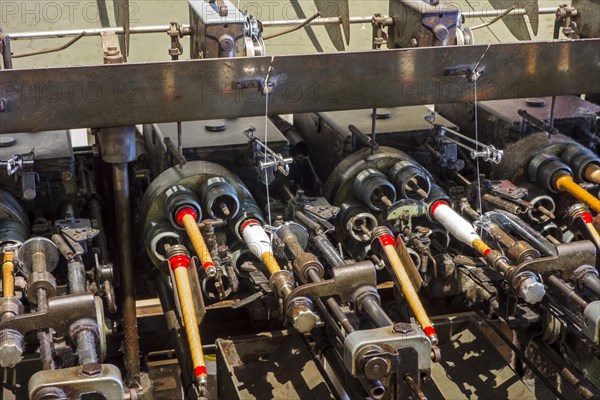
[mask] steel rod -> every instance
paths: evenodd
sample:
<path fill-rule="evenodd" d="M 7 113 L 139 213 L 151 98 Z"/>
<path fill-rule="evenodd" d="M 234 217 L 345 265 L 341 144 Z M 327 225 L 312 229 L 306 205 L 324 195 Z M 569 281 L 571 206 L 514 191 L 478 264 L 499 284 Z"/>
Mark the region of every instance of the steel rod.
<path fill-rule="evenodd" d="M 12 40 L 52 38 L 62 38 L 72 36 L 77 36 L 83 33 L 87 36 L 99 36 L 103 32 L 108 32 L 122 35 L 125 33 L 123 27 L 116 27 L 114 28 L 80 29 L 51 31 L 29 32 L 20 32 L 9 34 Z M 302 24 L 306 24 L 308 19 L 290 19 L 288 20 L 282 20 L 262 21 L 262 25 L 266 28 L 290 27 Z M 150 26 L 139 26 L 130 28 L 130 34 L 165 33 L 170 29 L 170 25 L 154 25 Z M 506 8 L 501 10 L 470 11 L 462 14 L 466 20 L 477 18 L 493 18 L 507 12 Z M 336 17 L 331 17 L 327 18 L 318 18 L 308 23 L 308 25 L 319 25 L 340 24 L 340 18 Z M 365 16 L 363 17 L 350 17 L 350 24 L 363 24 L 372 22 L 372 16 Z M 553 7 L 539 8 L 539 15 L 545 15 L 555 14 L 557 8 Z M 526 15 L 526 10 L 522 9 L 515 9 L 505 14 L 510 16 Z M 191 25 L 182 25 L 183 31 L 189 32 Z"/>
<path fill-rule="evenodd" d="M 128 387 L 135 388 L 140 386 L 140 372 L 139 345 L 134 287 L 132 251 L 130 196 L 128 168 L 127 163 L 113 165 L 114 195 L 114 203 L 119 262 L 121 274 L 121 288 L 123 321 L 125 338 L 125 364 L 127 373 L 126 382 Z"/>

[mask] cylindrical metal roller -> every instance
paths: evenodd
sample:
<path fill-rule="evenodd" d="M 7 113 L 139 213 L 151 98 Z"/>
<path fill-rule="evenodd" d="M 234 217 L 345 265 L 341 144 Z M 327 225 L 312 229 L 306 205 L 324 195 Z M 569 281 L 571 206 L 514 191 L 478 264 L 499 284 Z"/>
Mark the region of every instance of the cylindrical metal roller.
<path fill-rule="evenodd" d="M 575 179 L 576 179 L 580 182 L 584 182 L 588 181 L 596 183 L 600 183 L 600 157 L 589 149 L 579 145 L 571 145 L 562 153 L 561 158 L 563 162 L 570 166 L 573 171 Z"/>
<path fill-rule="evenodd" d="M 98 139 L 102 160 L 111 164 L 118 164 L 131 162 L 136 160 L 136 154 L 137 150 L 136 141 L 136 126 L 127 126 L 125 127 L 105 128 L 98 130 Z"/>
<path fill-rule="evenodd" d="M 186 187 L 179 185 L 175 185 L 166 191 L 165 198 L 165 212 L 173 227 L 179 230 L 183 230 L 185 229 L 181 223 L 181 221 L 177 221 L 176 217 L 183 208 L 191 208 L 196 214 L 196 218 L 199 222 L 202 218 L 202 210 L 199 204 L 198 199 L 195 193 Z"/>
<path fill-rule="evenodd" d="M 57 246 L 49 239 L 41 237 L 35 237 L 25 242 L 19 249 L 17 257 L 26 273 L 37 272 L 52 272 L 58 264 L 60 255 Z"/>
<path fill-rule="evenodd" d="M 367 169 L 358 174 L 353 185 L 355 195 L 357 196 L 359 200 L 373 210 L 378 211 L 384 211 L 394 203 L 396 199 L 396 190 L 384 174 L 374 169 Z"/>
<path fill-rule="evenodd" d="M 235 188 L 223 178 L 219 177 L 208 179 L 201 187 L 199 196 L 208 215 L 213 219 L 221 219 L 226 221 L 235 216 L 239 213 L 240 203 Z"/>
<path fill-rule="evenodd" d="M 362 205 L 357 203 L 344 203 L 341 207 L 341 211 L 338 218 L 348 234 L 355 240 L 359 242 L 367 242 L 371 240 L 371 233 L 378 225 L 378 219 L 373 215 L 369 209 Z"/>
<path fill-rule="evenodd" d="M 426 173 L 413 162 L 405 161 L 401 161 L 393 166 L 388 173 L 389 178 L 398 191 L 401 198 L 420 200 L 428 197 L 431 187 L 431 183 L 429 178 Z"/>
<path fill-rule="evenodd" d="M 528 168 L 528 174 L 530 181 L 540 186 L 544 189 L 553 193 L 558 193 L 559 190 L 556 186 L 556 177 L 563 175 L 568 175 L 572 176 L 572 170 L 557 157 L 544 153 L 542 153 L 532 159 Z"/>
<path fill-rule="evenodd" d="M 539 188 L 530 184 L 524 184 L 523 186 L 528 190 L 527 201 L 532 204 L 532 208 L 528 209 L 526 214 L 533 223 L 543 223 L 555 218 L 556 206 L 554 199 Z"/>
<path fill-rule="evenodd" d="M 7 244 L 18 244 L 22 243 L 28 238 L 29 232 L 29 221 L 26 213 L 18 200 L 11 194 L 7 191 L 0 189 L 0 248 Z"/>
<path fill-rule="evenodd" d="M 263 226 L 266 222 L 263 215 L 260 209 L 254 200 L 249 198 L 246 198 L 241 201 L 240 205 L 240 209 L 238 213 L 230 220 L 229 225 L 231 229 L 239 239 L 243 241 L 242 232 L 241 228 L 243 223 L 249 219 L 254 219 L 259 221 Z"/>
<path fill-rule="evenodd" d="M 161 261 L 166 261 L 166 250 L 168 246 L 172 246 L 177 244 L 181 244 L 181 238 L 178 232 L 173 227 L 172 223 L 166 220 L 153 222 L 149 225 L 145 235 L 145 239 L 148 246 L 149 250 L 155 258 Z"/>

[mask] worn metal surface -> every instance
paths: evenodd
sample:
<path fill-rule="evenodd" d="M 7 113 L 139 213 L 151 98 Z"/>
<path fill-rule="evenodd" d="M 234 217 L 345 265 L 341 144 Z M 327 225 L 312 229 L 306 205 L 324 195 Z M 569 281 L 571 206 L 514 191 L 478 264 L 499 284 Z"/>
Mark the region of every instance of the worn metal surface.
<path fill-rule="evenodd" d="M 68 335 L 70 326 L 74 321 L 81 319 L 88 318 L 96 320 L 97 316 L 96 303 L 96 297 L 91 294 L 83 294 L 79 295 L 74 295 L 60 296 L 48 299 L 48 306 L 46 311 L 34 312 L 28 313 L 0 322 L 0 330 L 11 329 L 24 333 L 49 328 L 53 329 L 58 336 L 63 336 Z"/>
<path fill-rule="evenodd" d="M 356 331 L 348 335 L 344 341 L 344 363 L 348 371 L 354 376 L 362 374 L 360 363 L 360 352 L 368 346 L 375 345 L 387 349 L 393 349 L 392 354 L 396 353 L 399 349 L 412 348 L 416 350 L 418 354 L 418 361 L 417 366 L 419 370 L 428 370 L 431 365 L 431 343 L 427 337 L 418 325 L 408 324 L 396 324 L 402 326 L 401 330 L 395 329 L 391 326 L 368 330 Z"/>
<path fill-rule="evenodd" d="M 0 72 L 0 97 L 6 99 L 6 110 L 0 118 L 0 133 L 54 129 L 117 126 L 143 123 L 168 122 L 265 115 L 266 100 L 255 87 L 264 82 L 271 67 L 269 82 L 273 87 L 269 107 L 269 115 L 409 105 L 472 101 L 474 88 L 464 73 L 476 66 L 483 72 L 477 83 L 479 101 L 487 100 L 600 92 L 600 81 L 597 70 L 600 59 L 600 40 L 590 40 L 501 44 L 482 46 L 406 49 L 350 53 L 292 56 L 183 61 L 175 62 L 44 69 L 38 70 L 5 70 Z M 248 89 L 234 89 L 234 86 L 248 86 Z"/>
<path fill-rule="evenodd" d="M 541 258 L 537 258 L 520 264 L 515 274 L 525 271 L 531 271 L 540 274 L 557 271 L 561 273 L 563 279 L 569 280 L 573 278 L 573 272 L 579 267 L 583 265 L 594 265 L 596 258 L 596 249 L 594 243 L 584 240 L 583 241 L 561 244 L 556 247 L 558 255 Z"/>
<path fill-rule="evenodd" d="M 125 397 L 120 371 L 116 366 L 108 364 L 88 364 L 82 367 L 77 367 L 67 368 L 49 371 L 41 371 L 33 375 L 29 382 L 29 398 L 47 398 L 41 396 L 41 392 L 46 388 L 58 388 L 68 399 L 87 398 L 124 399 Z M 62 398 L 60 397 L 48 397 L 51 398 Z"/>
<path fill-rule="evenodd" d="M 362 288 L 375 288 L 377 283 L 376 271 L 375 267 L 371 261 L 366 261 L 350 265 L 339 266 L 332 270 L 333 275 L 332 279 L 301 285 L 294 289 L 286 299 L 286 304 L 296 298 L 303 297 L 318 298 L 332 296 L 336 295 L 340 297 L 342 303 L 350 303 L 354 300 L 358 290 Z"/>

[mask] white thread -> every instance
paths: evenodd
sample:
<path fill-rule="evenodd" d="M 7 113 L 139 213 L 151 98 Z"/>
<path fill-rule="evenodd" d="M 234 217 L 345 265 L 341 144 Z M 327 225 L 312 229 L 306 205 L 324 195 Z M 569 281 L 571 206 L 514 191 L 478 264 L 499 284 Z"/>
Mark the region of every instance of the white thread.
<path fill-rule="evenodd" d="M 478 120 L 478 111 L 477 88 L 477 79 L 475 79 L 474 84 L 474 103 L 475 125 L 475 130 L 476 152 L 480 151 L 479 150 L 479 145 Z M 479 214 L 482 214 L 482 198 L 481 185 L 480 164 L 480 160 L 478 156 L 476 159 L 477 187 L 478 197 L 478 204 L 477 206 Z"/>
<path fill-rule="evenodd" d="M 275 57 L 272 57 L 267 76 L 265 80 L 265 89 L 266 97 L 265 106 L 265 121 L 264 144 L 265 148 L 264 155 L 264 159 L 265 165 L 268 160 L 266 148 L 268 147 L 268 129 L 269 121 L 268 117 L 269 103 L 269 96 L 270 92 L 269 81 L 272 70 L 272 67 Z M 270 192 L 268 180 L 268 174 L 266 169 L 264 175 L 265 182 L 267 202 L 268 224 L 270 226 L 272 226 L 272 219 L 270 197 Z"/>

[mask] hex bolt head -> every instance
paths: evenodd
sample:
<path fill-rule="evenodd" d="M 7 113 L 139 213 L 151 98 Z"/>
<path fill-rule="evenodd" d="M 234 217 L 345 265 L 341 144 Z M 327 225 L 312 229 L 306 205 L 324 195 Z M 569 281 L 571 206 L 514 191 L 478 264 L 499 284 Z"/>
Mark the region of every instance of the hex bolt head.
<path fill-rule="evenodd" d="M 7 330 L 0 331 L 0 366 L 4 368 L 13 368 L 21 361 L 23 353 L 23 336 L 20 332 L 13 330 Z"/>
<path fill-rule="evenodd" d="M 103 367 L 101 364 L 97 363 L 90 363 L 83 365 L 81 368 L 81 375 L 88 376 L 96 376 L 102 373 Z"/>
<path fill-rule="evenodd" d="M 393 327 L 393 332 L 399 334 L 407 335 L 408 334 L 414 333 L 414 328 L 411 324 L 400 322 L 401 323 L 396 323 Z"/>
<path fill-rule="evenodd" d="M 536 304 L 540 302 L 543 298 L 545 294 L 545 289 L 543 284 L 538 281 L 534 278 L 531 277 L 526 279 L 521 283 L 519 291 L 519 296 L 525 301 L 530 304 Z"/>
<path fill-rule="evenodd" d="M 307 333 L 311 331 L 316 325 L 319 321 L 319 318 L 313 311 L 306 307 L 301 306 L 295 311 L 293 318 L 293 325 L 296 330 L 301 333 Z"/>

